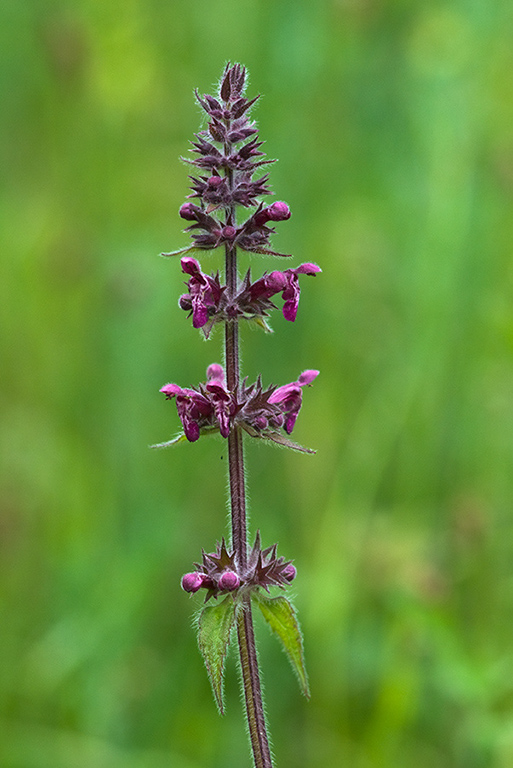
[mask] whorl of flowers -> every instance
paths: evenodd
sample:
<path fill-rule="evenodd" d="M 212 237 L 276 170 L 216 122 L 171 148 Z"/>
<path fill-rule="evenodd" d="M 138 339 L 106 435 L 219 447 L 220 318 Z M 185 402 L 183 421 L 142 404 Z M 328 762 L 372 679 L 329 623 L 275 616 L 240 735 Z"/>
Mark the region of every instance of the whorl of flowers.
<path fill-rule="evenodd" d="M 182 587 L 186 592 L 193 593 L 204 587 L 207 591 L 205 602 L 212 597 L 217 598 L 221 594 L 254 588 L 261 587 L 268 591 L 270 586 L 286 587 L 296 576 L 296 570 L 291 561 L 277 555 L 277 544 L 261 550 L 260 532 L 257 532 L 254 544 L 249 554 L 246 566 L 242 568 L 238 563 L 234 551 L 228 549 L 224 538 L 217 544 L 215 552 L 207 553 L 202 550 L 202 563 L 194 563 L 196 570 L 186 574 L 182 578 Z"/>
<path fill-rule="evenodd" d="M 239 424 L 249 435 L 266 439 L 305 452 L 312 452 L 289 440 L 278 430 L 283 429 L 288 436 L 292 432 L 302 404 L 302 388 L 311 384 L 320 372 L 313 370 L 307 370 L 300 374 L 297 381 L 279 387 L 271 386 L 264 390 L 260 378 L 250 386 L 244 380 L 238 392 L 232 392 L 227 389 L 224 370 L 219 364 L 211 364 L 207 370 L 207 381 L 194 388 L 183 388 L 173 383 L 166 384 L 160 391 L 165 394 L 167 399 L 175 398 L 179 417 L 182 423 L 185 438 L 190 442 L 194 442 L 204 433 L 219 432 L 223 438 L 227 438 L 232 425 Z M 179 436 L 173 442 L 178 442 L 183 436 Z M 158 447 L 166 447 L 167 443 Z"/>

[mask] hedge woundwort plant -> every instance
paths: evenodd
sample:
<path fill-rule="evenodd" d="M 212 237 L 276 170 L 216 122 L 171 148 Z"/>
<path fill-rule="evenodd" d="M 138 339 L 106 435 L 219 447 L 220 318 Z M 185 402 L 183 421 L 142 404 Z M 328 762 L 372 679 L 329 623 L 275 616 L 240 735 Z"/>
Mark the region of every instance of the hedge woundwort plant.
<path fill-rule="evenodd" d="M 264 159 L 255 123 L 249 120 L 249 111 L 259 96 L 249 100 L 244 96 L 246 69 L 237 64 L 225 67 L 217 96 L 195 94 L 208 119 L 206 128 L 198 132 L 193 147 L 194 159 L 185 160 L 198 170 L 190 177 L 193 202 L 183 203 L 179 216 L 191 223 L 185 230 L 191 233 L 192 244 L 167 256 L 181 255 L 181 270 L 188 276 L 186 293 L 181 296 L 178 305 L 192 316 L 192 323 L 208 339 L 215 324 L 224 326 L 224 368 L 215 362 L 207 367 L 206 382 L 189 389 L 170 382 L 161 389 L 168 399 L 174 398 L 184 432 L 173 440 L 154 447 L 164 447 L 184 441 L 194 442 L 204 434 L 218 432 L 228 442 L 231 533 L 229 545 L 223 537 L 213 553 L 202 550 L 202 561 L 181 578 L 184 591 L 194 593 L 204 588 L 206 604 L 213 597 L 215 602 L 203 607 L 198 619 L 198 638 L 219 710 L 223 714 L 223 684 L 224 664 L 233 628 L 236 627 L 249 733 L 256 768 L 273 768 L 264 714 L 252 616 L 252 604 L 257 606 L 284 646 L 298 677 L 304 695 L 309 696 L 300 631 L 293 607 L 284 596 L 270 596 L 270 587 L 286 588 L 296 575 L 294 564 L 277 554 L 277 544 L 262 549 L 259 530 L 251 548 L 248 544 L 243 444 L 245 436 L 271 441 L 309 454 L 314 452 L 289 440 L 302 403 L 302 388 L 314 380 L 319 371 L 306 369 L 294 382 L 279 387 L 263 385 L 260 375 L 254 384 L 241 379 L 239 356 L 239 324 L 250 321 L 270 332 L 267 319 L 274 308 L 273 297 L 282 294 L 284 319 L 295 321 L 300 294 L 299 275 L 314 275 L 322 270 L 314 263 L 305 263 L 296 268 L 267 272 L 254 281 L 249 270 L 242 278 L 238 273 L 237 250 L 283 258 L 287 256 L 270 249 L 270 237 L 275 231 L 269 224 L 291 218 L 288 204 L 279 201 L 265 207 L 260 198 L 271 194 L 267 173 L 260 174 L 263 167 L 274 161 Z M 208 252 L 221 247 L 224 251 L 224 272 L 204 273 L 199 262 L 189 254 L 198 251 Z M 245 212 L 247 217 L 237 217 L 237 210 Z"/>

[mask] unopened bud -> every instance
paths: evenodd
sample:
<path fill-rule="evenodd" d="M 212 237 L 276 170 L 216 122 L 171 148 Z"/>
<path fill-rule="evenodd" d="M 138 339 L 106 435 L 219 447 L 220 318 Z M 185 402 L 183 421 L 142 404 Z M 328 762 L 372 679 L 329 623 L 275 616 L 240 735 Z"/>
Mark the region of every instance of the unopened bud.
<path fill-rule="evenodd" d="M 186 220 L 193 221 L 197 219 L 197 215 L 198 207 L 190 203 L 184 203 L 180 208 L 179 213 L 180 217 Z"/>
<path fill-rule="evenodd" d="M 272 204 L 267 210 L 268 211 L 269 219 L 273 221 L 277 221 L 286 220 L 290 218 L 291 214 L 289 206 L 285 202 L 281 201 L 277 201 Z"/>
<path fill-rule="evenodd" d="M 290 563 L 283 569 L 282 574 L 285 579 L 290 582 L 293 581 L 296 576 L 297 572 L 295 567 L 294 565 Z"/>
<path fill-rule="evenodd" d="M 192 308 L 192 303 L 191 296 L 188 294 L 184 294 L 180 296 L 179 301 L 179 307 L 184 310 L 189 312 Z"/>
<path fill-rule="evenodd" d="M 191 593 L 195 593 L 201 588 L 203 584 L 204 578 L 203 574 L 196 572 L 191 572 L 193 573 L 188 573 L 183 576 L 181 581 L 181 585 L 184 591 Z"/>
<path fill-rule="evenodd" d="M 235 237 L 236 233 L 236 229 L 232 226 L 229 225 L 224 227 L 222 231 L 222 235 L 224 239 L 231 240 Z"/>
<path fill-rule="evenodd" d="M 223 181 L 222 177 L 218 176 L 212 176 L 208 178 L 208 182 L 209 186 L 213 187 L 217 187 L 221 185 Z"/>
<path fill-rule="evenodd" d="M 283 426 L 284 422 L 284 418 L 283 414 L 279 413 L 281 414 L 274 414 L 270 416 L 269 421 L 272 427 L 276 428 L 280 428 Z"/>
<path fill-rule="evenodd" d="M 235 572 L 231 571 L 226 571 L 221 574 L 218 584 L 221 590 L 233 591 L 239 587 L 240 583 L 239 576 Z"/>
<path fill-rule="evenodd" d="M 281 201 L 277 201 L 271 205 L 255 213 L 253 219 L 255 225 L 259 227 L 266 224 L 269 221 L 279 221 L 288 219 L 291 215 L 290 209 L 286 203 Z"/>

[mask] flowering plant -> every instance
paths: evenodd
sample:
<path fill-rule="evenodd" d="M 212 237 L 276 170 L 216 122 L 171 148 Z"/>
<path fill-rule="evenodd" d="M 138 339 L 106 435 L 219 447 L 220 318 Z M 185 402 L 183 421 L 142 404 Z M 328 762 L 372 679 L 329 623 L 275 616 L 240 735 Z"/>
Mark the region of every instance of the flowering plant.
<path fill-rule="evenodd" d="M 270 596 L 271 588 L 285 589 L 297 574 L 292 562 L 277 554 L 277 544 L 262 549 L 259 531 L 252 547 L 248 546 L 243 436 L 264 439 L 310 454 L 315 452 L 290 440 L 302 403 L 302 389 L 312 383 L 320 372 L 305 369 L 293 383 L 264 388 L 260 375 L 254 384 L 241 379 L 239 353 L 239 323 L 250 320 L 270 332 L 267 319 L 276 307 L 272 299 L 281 293 L 283 318 L 293 323 L 298 311 L 301 275 L 313 276 L 322 270 L 314 263 L 264 274 L 253 282 L 250 269 L 242 279 L 238 273 L 237 248 L 253 253 L 282 257 L 288 256 L 270 249 L 270 237 L 276 232 L 272 224 L 291 218 L 289 206 L 280 200 L 266 207 L 260 198 L 270 194 L 268 173 L 255 177 L 262 167 L 274 161 L 264 159 L 255 123 L 250 120 L 249 113 L 258 96 L 250 100 L 245 97 L 246 69 L 238 64 L 225 67 L 217 96 L 195 94 L 208 119 L 207 127 L 196 134 L 191 150 L 196 157 L 185 160 L 201 172 L 191 176 L 191 202 L 183 203 L 178 214 L 187 222 L 192 244 L 164 256 L 181 256 L 181 269 L 187 277 L 187 292 L 180 297 L 178 305 L 192 316 L 192 324 L 208 339 L 215 324 L 224 326 L 224 368 L 216 363 L 208 365 L 206 382 L 187 389 L 171 382 L 160 388 L 166 399 L 175 401 L 183 432 L 173 439 L 154 447 L 166 447 L 183 441 L 194 442 L 206 433 L 218 432 L 228 443 L 231 520 L 231 538 L 228 545 L 223 537 L 214 552 L 205 552 L 193 571 L 182 576 L 182 588 L 190 594 L 206 589 L 205 603 L 198 620 L 198 638 L 219 710 L 223 713 L 223 685 L 224 663 L 232 632 L 236 628 L 250 739 L 256 768 L 272 768 L 253 627 L 252 604 L 258 606 L 269 625 L 281 641 L 296 672 L 304 695 L 309 696 L 300 629 L 293 606 L 284 596 Z M 224 273 L 206 274 L 192 252 L 211 251 L 223 246 L 224 252 Z M 237 208 L 254 209 L 243 222 L 237 221 Z"/>

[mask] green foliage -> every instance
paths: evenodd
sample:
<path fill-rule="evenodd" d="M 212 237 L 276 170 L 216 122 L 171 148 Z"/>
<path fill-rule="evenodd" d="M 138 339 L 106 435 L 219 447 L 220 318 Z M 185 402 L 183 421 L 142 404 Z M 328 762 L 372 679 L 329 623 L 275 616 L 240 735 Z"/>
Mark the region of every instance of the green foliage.
<path fill-rule="evenodd" d="M 203 656 L 212 687 L 216 703 L 221 714 L 224 714 L 223 689 L 224 665 L 236 616 L 236 606 L 232 597 L 228 596 L 221 602 L 212 606 L 205 606 L 200 613 L 198 621 L 198 642 L 200 650 Z"/>
<path fill-rule="evenodd" d="M 289 600 L 281 596 L 273 598 L 269 598 L 259 593 L 254 597 L 262 613 L 272 632 L 276 634 L 282 644 L 284 650 L 289 658 L 303 694 L 309 699 L 310 694 L 307 675 L 304 660 L 303 644 L 301 632 L 294 609 Z"/>

